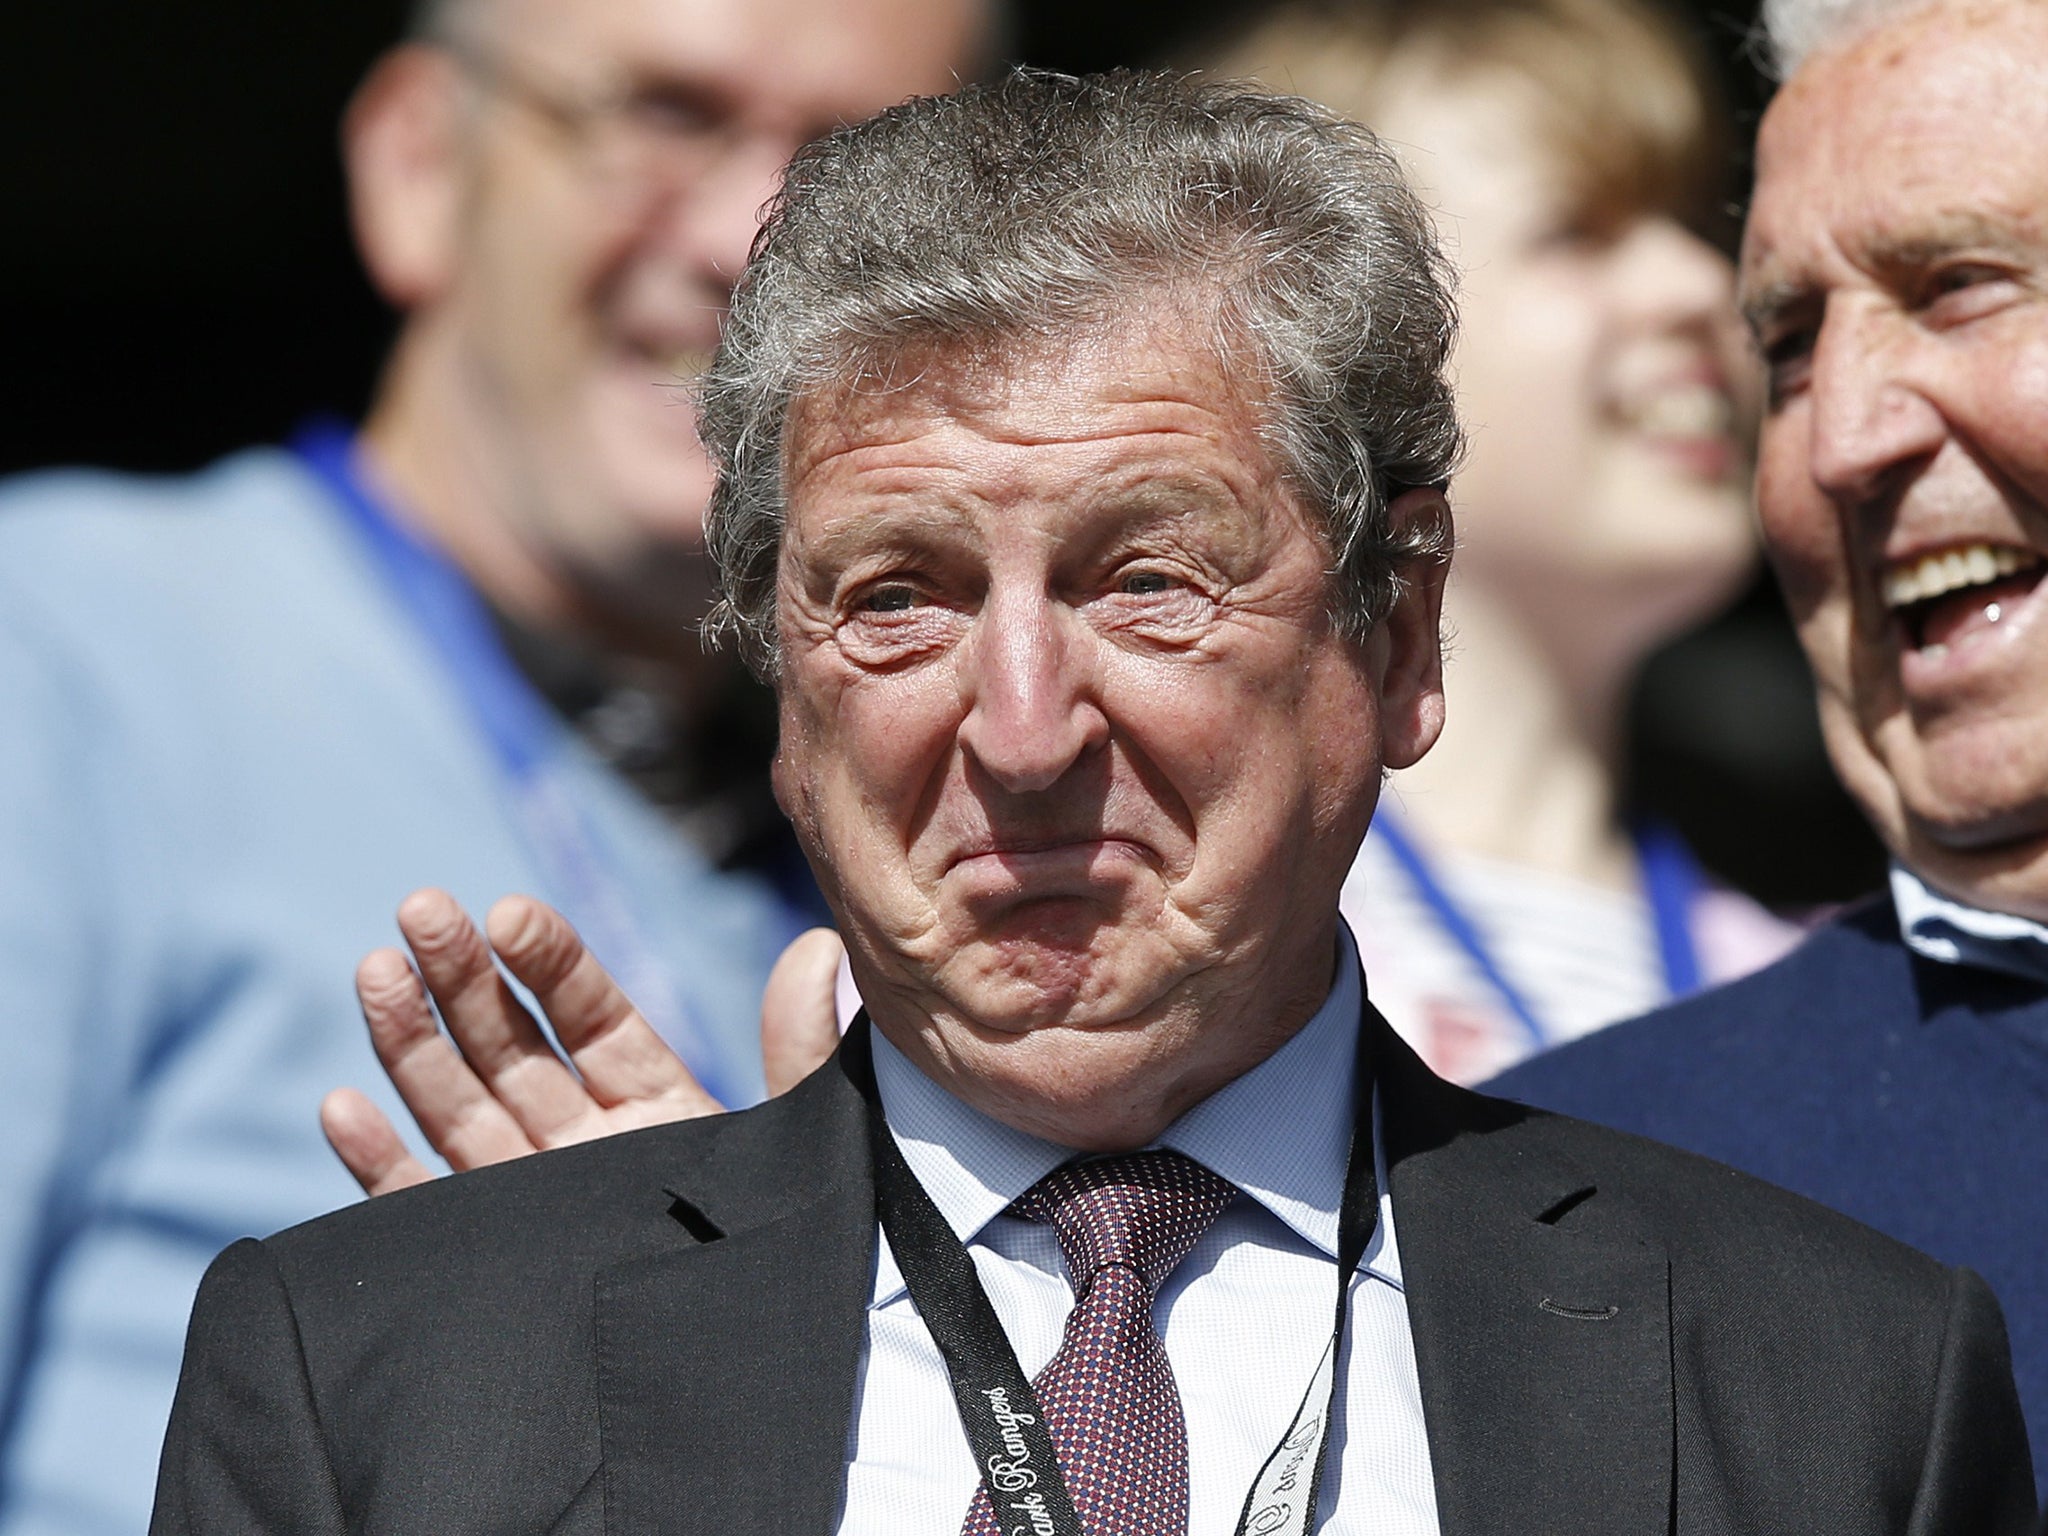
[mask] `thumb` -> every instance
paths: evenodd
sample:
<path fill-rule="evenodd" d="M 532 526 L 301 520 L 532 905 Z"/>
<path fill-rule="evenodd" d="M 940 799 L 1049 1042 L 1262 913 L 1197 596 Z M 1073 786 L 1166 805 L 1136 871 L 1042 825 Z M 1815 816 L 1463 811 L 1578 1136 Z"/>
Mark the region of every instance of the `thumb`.
<path fill-rule="evenodd" d="M 761 1040 L 766 1080 L 770 1095 L 782 1093 L 816 1069 L 836 1050 L 840 1037 L 836 1005 L 836 983 L 845 948 L 834 931 L 817 927 L 798 936 L 778 958 L 764 991 L 761 1016 Z"/>

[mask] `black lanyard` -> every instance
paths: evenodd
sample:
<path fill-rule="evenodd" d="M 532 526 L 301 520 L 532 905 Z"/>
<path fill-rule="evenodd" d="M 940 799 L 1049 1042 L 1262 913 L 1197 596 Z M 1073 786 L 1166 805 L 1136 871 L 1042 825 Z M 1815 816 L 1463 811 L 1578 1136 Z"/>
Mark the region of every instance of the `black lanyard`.
<path fill-rule="evenodd" d="M 849 1078 L 866 1099 L 877 1213 L 912 1300 L 946 1363 L 959 1415 L 1002 1531 L 1026 1530 L 1034 1536 L 1084 1536 L 1033 1390 L 990 1303 L 968 1252 L 915 1176 L 887 1125 L 875 1080 L 866 1011 L 850 1027 L 840 1052 Z M 1337 1391 L 1337 1367 L 1348 1314 L 1350 1283 L 1378 1221 L 1378 1192 L 1374 1154 L 1370 1051 L 1362 1033 L 1357 1047 L 1353 1123 L 1340 1216 L 1337 1289 L 1332 1334 L 1287 1432 L 1264 1463 L 1250 1488 L 1237 1528 L 1239 1536 L 1280 1536 L 1313 1531 Z"/>

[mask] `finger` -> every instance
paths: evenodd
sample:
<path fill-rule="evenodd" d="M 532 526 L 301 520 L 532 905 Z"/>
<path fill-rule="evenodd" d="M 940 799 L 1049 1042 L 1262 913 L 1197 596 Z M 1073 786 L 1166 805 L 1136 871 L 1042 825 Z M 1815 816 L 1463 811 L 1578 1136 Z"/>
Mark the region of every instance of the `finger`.
<path fill-rule="evenodd" d="M 719 1112 L 720 1107 L 583 944 L 573 927 L 554 909 L 532 897 L 510 896 L 494 904 L 485 922 L 492 946 L 510 971 L 540 1004 L 582 1082 L 588 1100 L 581 1106 L 564 1104 L 564 1115 L 547 1129 L 550 1145 L 622 1128 L 617 1113 L 606 1119 L 603 1111 L 624 1111 L 630 1123 L 646 1124 Z"/>
<path fill-rule="evenodd" d="M 836 1050 L 840 1038 L 836 1002 L 838 972 L 846 951 L 839 937 L 832 929 L 816 928 L 799 935 L 776 961 L 763 994 L 761 1034 L 765 1074 L 770 1095 L 780 1094 L 814 1071 Z"/>
<path fill-rule="evenodd" d="M 375 1196 L 428 1181 L 435 1176 L 406 1148 L 388 1119 L 359 1091 L 347 1088 L 334 1090 L 323 1099 L 319 1112 L 321 1127 L 331 1147 L 367 1195 Z"/>
<path fill-rule="evenodd" d="M 559 1057 L 537 1023 L 506 984 L 484 939 L 457 902 L 442 891 L 425 890 L 412 894 L 400 908 L 399 920 L 451 1038 L 487 1093 L 516 1125 L 530 1147 L 554 1146 L 595 1134 L 586 1123 L 597 1108 L 583 1082 Z M 547 909 L 575 949 L 582 947 L 567 923 Z M 485 1115 L 478 1126 L 495 1128 L 494 1119 Z"/>
<path fill-rule="evenodd" d="M 431 1146 L 454 1167 L 462 1169 L 499 1161 L 534 1149 L 531 1142 L 509 1112 L 495 1098 L 439 1028 L 420 979 L 400 952 L 387 948 L 372 952 L 359 965 L 355 981 L 359 1003 L 380 1063 Z"/>
<path fill-rule="evenodd" d="M 536 1054 L 554 1055 L 538 1025 L 506 985 L 481 934 L 458 903 L 445 891 L 429 888 L 412 892 L 398 908 L 397 923 L 451 1038 L 480 1076 L 488 1080 L 500 1071 Z"/>

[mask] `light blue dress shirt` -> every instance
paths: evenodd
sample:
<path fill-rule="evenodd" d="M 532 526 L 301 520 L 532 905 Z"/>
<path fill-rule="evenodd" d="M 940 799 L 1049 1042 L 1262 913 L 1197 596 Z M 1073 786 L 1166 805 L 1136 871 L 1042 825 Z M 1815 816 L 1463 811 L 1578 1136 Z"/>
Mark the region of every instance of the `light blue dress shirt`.
<path fill-rule="evenodd" d="M 369 1048 L 350 984 L 360 954 L 396 939 L 391 913 L 410 888 L 439 883 L 477 912 L 508 891 L 562 897 L 466 700 L 321 483 L 292 455 L 256 450 L 184 479 L 143 479 L 82 472 L 44 474 L 0 486 L 0 1194 L 0 1533 L 10 1536 L 133 1536 L 145 1528 L 191 1300 L 204 1265 L 232 1238 L 273 1231 L 359 1197 L 316 1124 L 319 1097 L 337 1084 L 361 1086 L 406 1124 Z M 785 931 L 781 912 L 752 884 L 719 876 L 679 844 L 656 811 L 560 728 L 547 748 L 549 781 L 575 808 L 610 879 L 683 980 L 710 1051 L 694 1053 L 738 1100 L 761 1094 L 756 1020 L 762 982 Z"/>
<path fill-rule="evenodd" d="M 2048 927 L 2022 916 L 1979 909 L 1938 893 L 1901 864 L 1891 865 L 1890 886 L 1903 937 L 1911 950 L 1938 963 L 1967 965 L 2011 974 L 2031 981 L 2048 983 Z"/>
<path fill-rule="evenodd" d="M 1316 1016 L 1273 1056 L 1181 1117 L 1158 1139 L 1234 1183 L 1241 1193 L 1159 1291 L 1154 1314 L 1182 1395 L 1190 1455 L 1190 1536 L 1229 1536 L 1255 1474 L 1288 1429 L 1329 1335 L 1336 1295 L 1336 1243 L 1352 1120 L 1351 1090 L 1361 1002 L 1356 951 L 1344 934 L 1336 984 Z M 1035 1375 L 1055 1353 L 1074 1297 L 1052 1229 L 1001 1214 L 1015 1198 L 1074 1153 L 991 1120 L 933 1084 L 877 1033 L 873 1040 L 877 1081 L 889 1122 L 909 1164 L 971 1256 L 1026 1375 Z M 884 1239 L 879 1244 L 840 1531 L 865 1536 L 957 1536 L 978 1478 L 942 1362 Z M 1368 1536 L 1436 1536 L 1433 1480 L 1400 1272 L 1393 1208 L 1381 1167 L 1379 1225 L 1354 1279 L 1319 1530 Z"/>

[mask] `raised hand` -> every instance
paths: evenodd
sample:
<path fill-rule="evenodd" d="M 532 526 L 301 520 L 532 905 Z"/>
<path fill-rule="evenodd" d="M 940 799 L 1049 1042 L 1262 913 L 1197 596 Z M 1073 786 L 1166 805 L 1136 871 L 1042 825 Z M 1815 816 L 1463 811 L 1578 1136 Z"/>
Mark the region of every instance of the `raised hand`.
<path fill-rule="evenodd" d="M 486 917 L 487 942 L 447 893 L 425 889 L 406 898 L 397 919 L 418 971 L 394 948 L 366 955 L 355 977 L 359 1000 L 378 1058 L 428 1141 L 457 1171 L 624 1131 L 722 1110 L 613 982 L 560 913 L 531 897 L 506 897 Z M 763 1049 L 770 1092 L 780 1092 L 816 1067 L 838 1043 L 833 988 L 842 951 L 836 935 L 819 928 L 799 937 L 778 961 L 763 1000 Z M 360 1092 L 340 1088 L 323 1101 L 320 1118 L 329 1142 L 366 1192 L 374 1195 L 424 1181 L 433 1173 L 408 1152 L 385 1116 Z M 539 1003 L 567 1061 L 501 979 L 492 952 Z"/>

